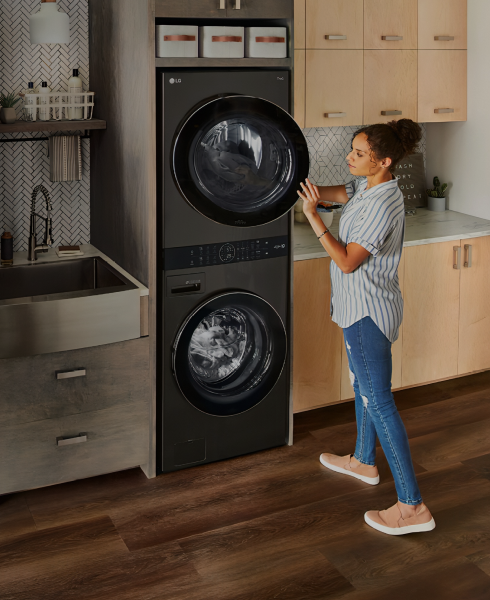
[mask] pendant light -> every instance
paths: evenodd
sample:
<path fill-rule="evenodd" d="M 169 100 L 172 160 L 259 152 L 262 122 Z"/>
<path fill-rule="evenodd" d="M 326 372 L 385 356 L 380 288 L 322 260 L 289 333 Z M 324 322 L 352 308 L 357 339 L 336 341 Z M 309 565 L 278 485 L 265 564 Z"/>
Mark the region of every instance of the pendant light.
<path fill-rule="evenodd" d="M 66 13 L 58 11 L 58 5 L 57 0 L 41 0 L 41 7 L 40 11 L 30 16 L 30 38 L 31 44 L 68 44 L 70 40 L 69 17 Z"/>

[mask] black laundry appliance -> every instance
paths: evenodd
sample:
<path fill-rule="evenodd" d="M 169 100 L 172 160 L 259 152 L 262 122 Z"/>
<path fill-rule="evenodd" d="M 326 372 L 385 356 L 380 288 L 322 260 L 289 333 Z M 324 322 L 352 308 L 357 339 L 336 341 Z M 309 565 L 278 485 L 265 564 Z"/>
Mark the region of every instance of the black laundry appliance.
<path fill-rule="evenodd" d="M 287 444 L 290 430 L 290 371 L 289 367 L 291 270 L 290 210 L 296 201 L 298 185 L 308 174 L 308 150 L 303 134 L 290 115 L 290 73 L 286 71 L 203 70 L 157 71 L 158 117 L 160 238 L 162 249 L 160 292 L 161 338 L 161 382 L 158 420 L 157 469 L 161 473 Z"/>

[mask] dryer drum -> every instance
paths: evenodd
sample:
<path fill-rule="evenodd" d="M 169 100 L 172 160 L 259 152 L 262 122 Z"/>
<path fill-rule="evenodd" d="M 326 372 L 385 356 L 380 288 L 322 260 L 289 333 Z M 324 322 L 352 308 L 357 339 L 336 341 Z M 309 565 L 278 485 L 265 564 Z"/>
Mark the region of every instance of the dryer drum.
<path fill-rule="evenodd" d="M 229 416 L 241 413 L 260 403 L 274 387 L 283 369 L 287 353 L 287 339 L 283 322 L 271 305 L 256 295 L 244 292 L 231 292 L 216 297 L 204 303 L 193 312 L 182 326 L 176 338 L 172 360 L 173 372 L 182 393 L 191 404 L 203 412 L 218 416 Z"/>
<path fill-rule="evenodd" d="M 175 181 L 182 195 L 197 211 L 218 223 L 234 226 L 256 226 L 275 220 L 289 211 L 296 202 L 299 183 L 308 176 L 309 162 L 307 145 L 301 130 L 288 113 L 273 103 L 256 97 L 236 95 L 218 98 L 207 102 L 192 113 L 179 129 L 173 145 L 172 168 Z"/>

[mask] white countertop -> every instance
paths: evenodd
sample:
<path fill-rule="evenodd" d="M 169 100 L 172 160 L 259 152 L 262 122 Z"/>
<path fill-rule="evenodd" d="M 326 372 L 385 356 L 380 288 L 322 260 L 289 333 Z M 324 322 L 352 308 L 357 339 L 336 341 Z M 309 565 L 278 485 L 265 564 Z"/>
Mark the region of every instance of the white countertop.
<path fill-rule="evenodd" d="M 406 216 L 406 223 L 404 247 L 428 244 L 486 236 L 490 236 L 490 221 L 453 211 L 435 212 L 418 207 L 416 215 Z M 329 256 L 318 240 L 309 223 L 294 223 L 294 260 L 304 260 Z M 334 214 L 334 220 L 330 230 L 334 237 L 338 238 L 338 226 L 341 212 Z"/>
<path fill-rule="evenodd" d="M 139 282 L 111 259 L 90 244 L 80 245 L 83 256 L 71 256 L 59 257 L 54 248 L 49 249 L 47 253 L 38 253 L 38 260 L 33 263 L 27 259 L 27 251 L 17 252 L 14 253 L 14 266 L 25 265 L 34 265 L 44 263 L 64 261 L 96 257 L 99 257 L 103 259 L 122 275 L 128 279 L 140 289 L 140 296 L 149 296 L 149 289 Z"/>

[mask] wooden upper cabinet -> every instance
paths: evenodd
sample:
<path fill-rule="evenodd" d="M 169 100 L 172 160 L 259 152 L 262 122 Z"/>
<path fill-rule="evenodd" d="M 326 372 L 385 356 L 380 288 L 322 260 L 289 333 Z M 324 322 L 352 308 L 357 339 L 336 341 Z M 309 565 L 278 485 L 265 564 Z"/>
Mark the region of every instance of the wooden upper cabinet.
<path fill-rule="evenodd" d="M 434 122 L 465 121 L 467 117 L 467 51 L 463 50 L 418 50 L 418 122 Z"/>
<path fill-rule="evenodd" d="M 364 124 L 370 124 L 384 122 L 406 118 L 417 121 L 417 50 L 364 50 Z"/>
<path fill-rule="evenodd" d="M 306 128 L 362 125 L 363 109 L 363 50 L 306 50 Z"/>
<path fill-rule="evenodd" d="M 363 6 L 364 0 L 320 0 L 306 0 L 306 48 L 317 49 L 363 49 Z"/>
<path fill-rule="evenodd" d="M 410 49 L 417 49 L 417 8 L 418 0 L 364 0 L 364 49 L 391 49 L 395 50 Z"/>
<path fill-rule="evenodd" d="M 294 0 L 294 49 L 305 49 L 305 26 L 306 28 L 305 17 L 306 4 L 305 0 Z"/>
<path fill-rule="evenodd" d="M 464 374 L 476 371 L 490 369 L 490 320 L 488 316 L 490 308 L 490 279 L 488 275 L 490 267 L 490 236 L 461 240 L 461 283 L 460 306 L 458 374 Z M 469 259 L 471 251 L 471 264 Z"/>
<path fill-rule="evenodd" d="M 467 0 L 419 0 L 418 5 L 418 45 L 419 49 L 433 49 L 442 50 L 467 49 Z"/>

